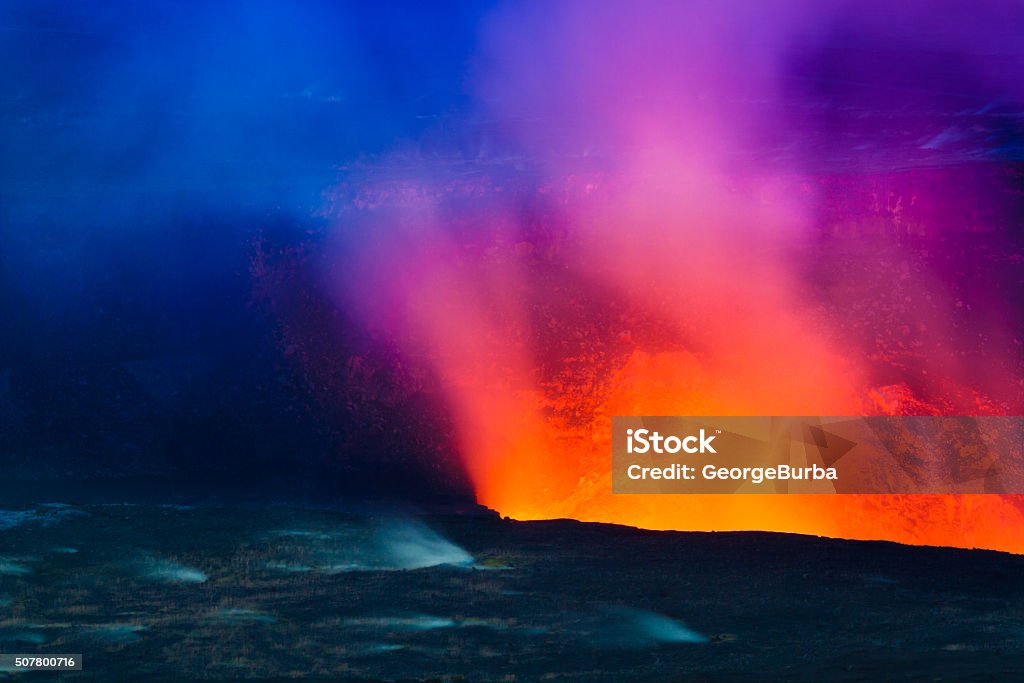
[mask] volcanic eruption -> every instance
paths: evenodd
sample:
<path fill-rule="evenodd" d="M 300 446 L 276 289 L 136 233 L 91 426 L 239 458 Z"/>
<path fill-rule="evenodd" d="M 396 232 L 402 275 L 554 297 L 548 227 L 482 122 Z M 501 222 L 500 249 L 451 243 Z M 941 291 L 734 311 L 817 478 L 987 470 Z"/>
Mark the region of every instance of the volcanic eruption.
<path fill-rule="evenodd" d="M 514 519 L 569 518 L 675 530 L 766 530 L 1024 552 L 1024 500 L 1016 495 L 614 496 L 609 483 L 610 422 L 613 415 L 1010 415 L 1022 412 L 1021 318 L 1011 303 L 1020 283 L 1019 171 L 982 131 L 1015 120 L 991 103 L 1020 95 L 1011 75 L 1023 56 L 1001 33 L 999 10 L 974 12 L 955 28 L 919 3 L 899 10 L 890 26 L 861 18 L 845 3 L 785 3 L 785 11 L 703 4 L 642 6 L 581 3 L 523 5 L 492 17 L 469 80 L 480 111 L 461 134 L 479 147 L 475 157 L 429 157 L 402 149 L 370 170 L 354 171 L 326 196 L 333 232 L 317 268 L 342 307 L 395 350 L 400 363 L 433 376 L 443 412 L 454 421 L 453 442 L 480 502 Z M 955 125 L 976 138 L 971 164 L 941 136 Z M 997 54 L 978 55 L 966 47 L 984 38 Z M 903 60 L 924 43 L 935 58 Z M 861 63 L 865 45 L 876 62 Z"/>

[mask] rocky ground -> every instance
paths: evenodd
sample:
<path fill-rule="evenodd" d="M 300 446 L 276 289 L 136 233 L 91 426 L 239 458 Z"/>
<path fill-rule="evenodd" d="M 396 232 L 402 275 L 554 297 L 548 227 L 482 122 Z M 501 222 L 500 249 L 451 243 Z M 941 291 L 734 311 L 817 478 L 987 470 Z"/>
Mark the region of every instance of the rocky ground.
<path fill-rule="evenodd" d="M 180 507 L 135 505 L 47 506 L 12 508 L 0 515 L 0 651 L 83 654 L 84 671 L 64 674 L 6 673 L 15 680 L 200 680 L 519 681 L 564 680 L 589 681 L 1010 681 L 1024 676 L 1024 558 L 995 552 L 913 547 L 764 533 L 668 533 L 566 521 L 516 523 L 485 514 L 422 518 L 378 514 L 372 518 L 327 510 Z"/>

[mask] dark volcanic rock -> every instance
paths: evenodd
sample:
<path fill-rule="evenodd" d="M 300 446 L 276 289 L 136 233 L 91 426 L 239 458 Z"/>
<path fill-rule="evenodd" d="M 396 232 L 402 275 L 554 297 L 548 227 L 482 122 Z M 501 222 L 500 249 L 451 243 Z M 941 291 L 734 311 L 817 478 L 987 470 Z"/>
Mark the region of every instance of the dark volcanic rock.
<path fill-rule="evenodd" d="M 233 679 L 276 680 L 301 673 L 305 680 L 428 681 L 1008 681 L 1024 677 L 1024 632 L 1020 620 L 1024 594 L 1024 558 L 995 552 L 918 547 L 763 533 L 673 533 L 564 521 L 518 523 L 483 514 L 422 518 L 365 518 L 335 512 L 276 508 L 188 508 L 152 506 L 37 507 L 1 513 L 0 574 L 6 617 L 0 625 L 0 637 L 19 640 L 19 652 L 83 652 L 86 669 L 73 680 L 131 680 Z"/>

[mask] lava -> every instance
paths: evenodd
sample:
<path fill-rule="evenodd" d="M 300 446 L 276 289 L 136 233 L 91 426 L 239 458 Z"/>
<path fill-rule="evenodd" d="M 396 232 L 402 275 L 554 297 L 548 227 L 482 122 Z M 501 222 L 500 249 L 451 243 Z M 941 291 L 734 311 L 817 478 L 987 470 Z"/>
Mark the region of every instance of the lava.
<path fill-rule="evenodd" d="M 973 11 L 952 29 L 923 3 L 910 3 L 891 19 L 908 30 L 874 23 L 843 3 L 784 3 L 767 14 L 743 3 L 656 4 L 658 12 L 640 11 L 631 3 L 568 2 L 557 7 L 526 3 L 497 14 L 484 34 L 474 85 L 479 107 L 516 153 L 502 163 L 461 173 L 434 159 L 399 180 L 354 180 L 330 197 L 345 247 L 329 274 L 342 305 L 401 350 L 407 362 L 429 367 L 455 425 L 455 443 L 481 503 L 515 519 L 571 518 L 681 531 L 763 530 L 1024 552 L 1024 503 L 1020 496 L 612 496 L 609 442 L 613 415 L 756 415 L 1017 414 L 1021 407 L 1020 318 L 1009 303 L 1020 295 L 1019 242 L 1008 228 L 1019 218 L 1019 200 L 1002 164 L 968 166 L 941 140 L 952 119 L 983 131 L 990 101 L 1021 96 L 1010 66 L 1021 63 L 1020 49 L 1007 41 L 999 8 Z M 969 49 L 980 39 L 1003 50 L 994 61 Z M 909 180 L 892 172 L 911 157 L 923 167 Z M 957 177 L 927 170 L 944 164 L 961 168 Z"/>
<path fill-rule="evenodd" d="M 572 518 L 649 528 L 700 531 L 763 530 L 1024 552 L 1024 505 L 1020 496 L 839 495 L 835 496 L 624 496 L 611 494 L 611 415 L 959 414 L 984 407 L 987 414 L 1008 414 L 1015 404 L 977 403 L 977 397 L 997 393 L 1002 383 L 981 382 L 950 392 L 959 377 L 945 360 L 947 347 L 966 350 L 972 342 L 968 335 L 948 336 L 934 349 L 918 348 L 918 362 L 934 371 L 941 396 L 916 395 L 907 385 L 875 385 L 876 374 L 909 376 L 897 356 L 874 354 L 874 342 L 887 325 L 883 299 L 852 314 L 845 304 L 868 286 L 881 286 L 902 302 L 904 292 L 935 284 L 932 275 L 908 279 L 903 268 L 888 269 L 878 260 L 889 242 L 884 238 L 858 261 L 868 272 L 827 296 L 832 309 L 817 315 L 784 245 L 773 239 L 736 239 L 722 214 L 714 217 L 724 228 L 709 236 L 695 236 L 684 228 L 657 230 L 655 221 L 686 226 L 693 208 L 663 200 L 649 227 L 616 240 L 613 225 L 644 225 L 644 211 L 626 216 L 621 207 L 651 206 L 610 182 L 590 183 L 542 220 L 550 229 L 580 220 L 583 233 L 549 234 L 535 226 L 529 236 L 489 189 L 478 191 L 477 204 L 442 199 L 427 185 L 388 219 L 350 267 L 343 292 L 349 307 L 360 312 L 371 326 L 393 336 L 410 361 L 427 363 L 437 374 L 446 409 L 455 417 L 457 447 L 481 503 L 516 519 Z M 957 309 L 936 287 L 928 320 Z M 738 197 L 722 203 L 765 221 L 772 219 Z M 844 336 L 843 326 L 868 327 L 870 345 Z M 680 268 L 673 256 L 699 251 Z M 486 236 L 473 243 L 454 238 L 458 234 Z M 980 359 L 960 358 L 966 368 Z"/>

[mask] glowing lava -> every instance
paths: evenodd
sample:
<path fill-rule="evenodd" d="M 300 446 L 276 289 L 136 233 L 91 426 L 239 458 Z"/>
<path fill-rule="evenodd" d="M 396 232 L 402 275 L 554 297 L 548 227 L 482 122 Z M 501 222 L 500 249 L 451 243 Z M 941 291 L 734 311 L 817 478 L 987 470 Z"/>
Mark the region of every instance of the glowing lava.
<path fill-rule="evenodd" d="M 642 200 L 607 185 L 599 199 L 590 194 L 568 214 L 586 228 L 566 238 L 524 240 L 516 220 L 489 201 L 475 214 L 461 205 L 456 215 L 434 201 L 413 200 L 361 256 L 369 264 L 345 290 L 351 305 L 398 339 L 410 358 L 428 362 L 436 373 L 456 425 L 458 446 L 481 503 L 515 519 L 571 518 L 672 530 L 765 530 L 1024 552 L 1024 506 L 1019 496 L 796 496 L 615 496 L 610 491 L 610 418 L 614 415 L 844 415 L 941 411 L 915 400 L 909 390 L 870 385 L 864 351 L 830 333 L 829 321 L 812 317 L 797 290 L 800 284 L 775 238 L 739 237 L 731 227 L 740 211 L 765 225 L 785 217 L 734 198 L 705 193 L 699 209 L 645 192 Z M 452 238 L 460 225 L 485 238 L 472 245 Z M 718 228 L 705 234 L 686 227 L 696 222 Z M 945 366 L 924 356 L 918 360 L 940 372 Z M 635 227 L 618 238 L 613 230 L 624 223 Z M 658 206 L 655 217 L 636 207 Z M 878 325 L 869 318 L 855 324 Z"/>
<path fill-rule="evenodd" d="M 896 182 L 828 194 L 817 181 L 840 164 L 858 184 L 876 167 L 903 164 L 967 105 L 948 102 L 949 54 L 991 77 L 977 94 L 983 102 L 1019 94 L 1018 72 L 977 56 L 976 44 L 997 44 L 1016 59 L 1020 46 L 1006 43 L 999 12 L 969 12 L 959 21 L 940 21 L 927 3 L 909 3 L 888 26 L 891 11 L 857 14 L 852 4 L 791 2 L 764 12 L 746 3 L 603 3 L 517 4 L 496 15 L 482 37 L 483 65 L 476 76 L 478 105 L 534 180 L 520 185 L 503 177 L 445 180 L 441 164 L 426 165 L 420 176 L 386 189 L 368 188 L 351 211 L 364 214 L 388 206 L 349 244 L 346 265 L 333 275 L 345 305 L 435 374 L 455 422 L 457 443 L 481 503 L 520 520 L 559 517 L 677 530 L 767 530 L 1024 552 L 1024 503 L 1020 496 L 612 496 L 610 478 L 610 417 L 620 415 L 854 415 L 879 413 L 1012 414 L 1021 404 L 1017 318 L 1003 316 L 1013 278 L 970 293 L 982 318 L 963 305 L 957 240 L 977 223 L 980 205 L 994 224 L 1016 217 L 980 179 L 973 199 L 962 184 L 937 182 L 904 191 Z M 912 248 L 891 233 L 861 252 L 863 232 L 911 232 L 910 224 L 930 221 L 930 242 Z M 855 239 L 839 224 L 835 243 L 822 243 L 823 224 L 845 221 L 858 226 Z M 979 88 L 977 79 L 965 79 L 957 89 Z"/>

